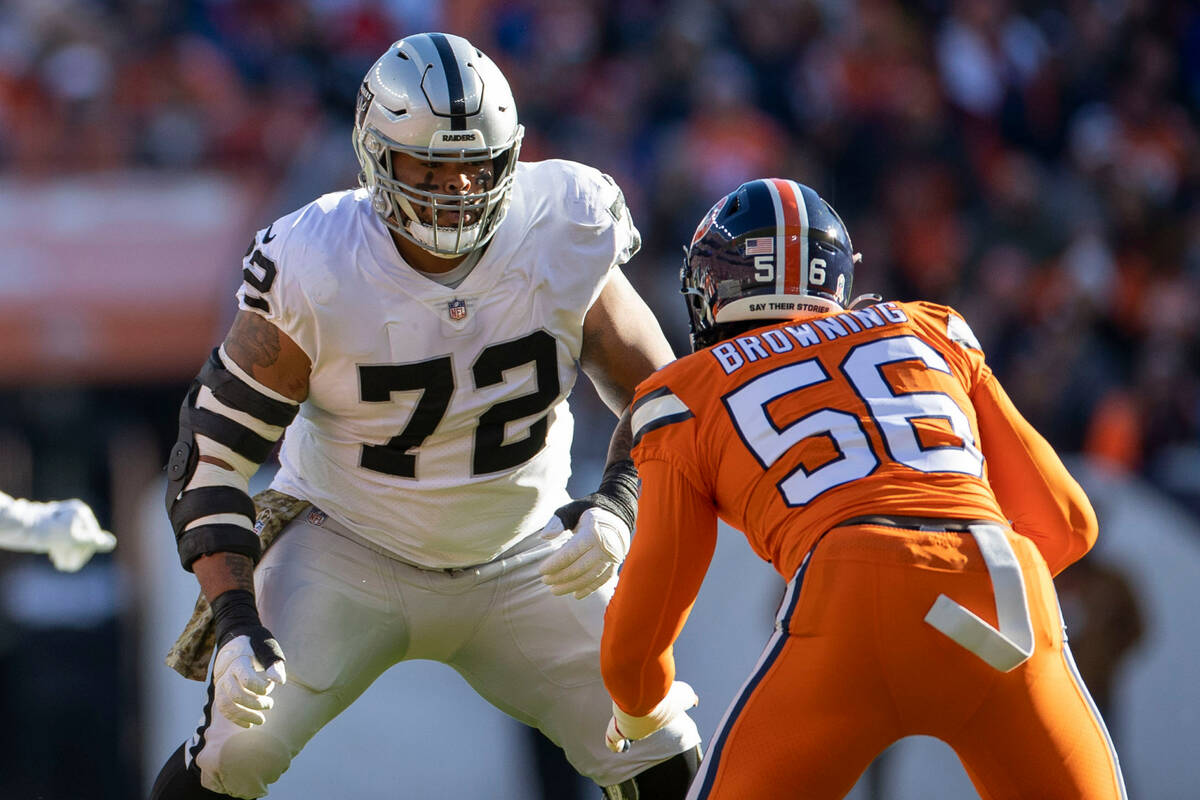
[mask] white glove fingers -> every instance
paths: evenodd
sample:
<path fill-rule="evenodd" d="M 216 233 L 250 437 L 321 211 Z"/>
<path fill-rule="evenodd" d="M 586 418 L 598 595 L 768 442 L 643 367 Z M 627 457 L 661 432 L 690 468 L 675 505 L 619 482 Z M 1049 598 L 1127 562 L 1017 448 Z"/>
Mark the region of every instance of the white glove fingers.
<path fill-rule="evenodd" d="M 242 687 L 234 673 L 230 671 L 221 676 L 217 681 L 215 688 L 216 706 L 223 716 L 241 727 L 264 724 L 266 718 L 264 712 L 274 706 L 274 699 L 264 694 L 259 694 Z"/>
<path fill-rule="evenodd" d="M 56 569 L 66 572 L 75 572 L 82 568 L 96 552 L 112 551 L 117 539 L 110 533 L 101 529 L 90 507 L 79 499 L 68 500 L 26 504 L 34 511 L 29 523 L 37 539 L 34 551 L 47 553 Z"/>
<path fill-rule="evenodd" d="M 251 710 L 266 710 L 272 708 L 275 700 L 266 692 L 259 692 L 248 688 L 227 676 L 221 687 L 221 693 L 223 700 Z"/>
<path fill-rule="evenodd" d="M 109 552 L 113 550 L 117 543 L 117 539 L 115 535 L 110 532 L 101 529 L 97 529 L 93 534 L 90 542 L 94 547 L 95 552 Z"/>
<path fill-rule="evenodd" d="M 573 594 L 576 599 L 582 599 L 612 580 L 628 550 L 630 535 L 628 527 L 616 514 L 593 506 L 582 513 L 569 540 L 555 552 L 547 556 L 539 567 L 544 582 L 556 596 Z"/>
<path fill-rule="evenodd" d="M 217 704 L 218 710 L 221 714 L 239 727 L 248 728 L 254 725 L 265 724 L 266 718 L 264 714 L 234 703 L 228 698 L 224 698 Z"/>
<path fill-rule="evenodd" d="M 575 592 L 585 592 L 579 598 L 596 589 L 606 581 L 609 574 L 615 570 L 615 565 L 593 554 L 587 559 L 581 559 L 568 570 L 543 577 L 543 581 L 549 586 L 554 593 L 560 595 Z"/>
<path fill-rule="evenodd" d="M 240 686 L 249 691 L 259 695 L 268 695 L 273 689 L 276 682 L 263 671 L 256 670 L 247 658 L 237 664 L 231 671 Z"/>
<path fill-rule="evenodd" d="M 545 558 L 539 567 L 539 571 L 544 575 L 561 571 L 567 568 L 587 553 L 590 548 L 589 543 L 578 537 L 573 536 L 567 543 Z"/>
<path fill-rule="evenodd" d="M 610 563 L 605 565 L 602 571 L 594 578 L 584 586 L 576 590 L 574 595 L 576 599 L 582 599 L 602 587 L 610 581 L 615 579 L 617 572 L 617 568 L 615 564 Z"/>
<path fill-rule="evenodd" d="M 590 574 L 594 574 L 600 567 L 602 562 L 608 561 L 601 554 L 590 551 L 586 551 L 576 557 L 563 561 L 554 561 L 547 559 L 540 568 L 541 574 L 556 583 L 571 581 Z"/>
<path fill-rule="evenodd" d="M 53 566 L 58 570 L 64 572 L 77 572 L 90 560 L 92 553 L 90 549 L 84 550 L 73 547 L 52 546 L 48 553 Z"/>
<path fill-rule="evenodd" d="M 277 683 L 282 684 L 286 682 L 286 670 L 282 661 L 277 661 L 264 670 L 254 657 L 252 645 L 248 636 L 238 636 L 224 645 L 218 652 L 214 666 L 214 679 L 215 705 L 222 715 L 241 727 L 264 724 L 266 718 L 264 713 L 273 707 L 274 699 L 269 696 Z"/>

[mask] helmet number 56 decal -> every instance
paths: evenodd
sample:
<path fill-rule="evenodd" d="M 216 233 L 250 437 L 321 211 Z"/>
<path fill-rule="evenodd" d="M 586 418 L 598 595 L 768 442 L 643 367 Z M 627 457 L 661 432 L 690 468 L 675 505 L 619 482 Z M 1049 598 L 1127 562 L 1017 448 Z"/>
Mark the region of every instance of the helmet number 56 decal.
<path fill-rule="evenodd" d="M 774 255 L 770 254 L 754 256 L 755 278 L 761 282 L 775 282 L 775 272 Z"/>
<path fill-rule="evenodd" d="M 823 285 L 826 278 L 826 260 L 817 256 L 811 259 L 809 266 L 809 284 Z"/>

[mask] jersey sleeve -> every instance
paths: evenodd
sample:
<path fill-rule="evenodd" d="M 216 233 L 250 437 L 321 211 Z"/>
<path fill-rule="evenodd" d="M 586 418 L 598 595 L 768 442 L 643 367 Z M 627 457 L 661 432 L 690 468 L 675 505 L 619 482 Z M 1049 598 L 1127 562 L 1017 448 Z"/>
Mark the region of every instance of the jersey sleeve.
<path fill-rule="evenodd" d="M 986 367 L 972 395 L 979 425 L 982 450 L 988 462 L 988 478 L 1003 512 L 1010 520 L 1015 531 L 1034 541 L 1045 559 L 1052 574 L 1056 575 L 1087 552 L 1096 540 L 1098 526 L 1094 511 L 1085 493 L 1069 473 L 1050 444 L 1025 420 L 994 376 Z"/>
<path fill-rule="evenodd" d="M 668 374 L 681 362 L 674 362 L 645 381 L 639 386 L 631 405 L 632 414 L 631 425 L 633 436 L 632 455 L 636 465 L 642 461 L 659 460 L 669 464 L 701 494 L 712 494 L 711 482 L 705 479 L 697 443 L 697 418 L 688 403 L 668 385 Z"/>
<path fill-rule="evenodd" d="M 710 500 L 669 463 L 652 457 L 638 465 L 643 486 L 636 531 L 613 597 L 607 608 L 601 646 L 601 666 L 605 685 L 618 706 L 629 714 L 643 716 L 665 697 L 675 676 L 673 645 L 689 615 L 713 555 L 717 537 L 717 514 Z"/>
<path fill-rule="evenodd" d="M 940 342 L 939 348 L 962 377 L 968 392 L 972 390 L 988 372 L 983 349 L 964 317 L 952 308 L 927 302 L 917 302 L 909 305 L 916 307 L 936 342 Z"/>
<path fill-rule="evenodd" d="M 565 208 L 569 221 L 569 229 L 563 243 L 570 249 L 565 255 L 563 267 L 572 271 L 581 270 L 578 278 L 592 283 L 594 287 L 587 307 L 594 303 L 613 269 L 625 264 L 641 249 L 641 237 L 635 225 L 621 189 L 611 177 L 591 167 L 566 161 L 556 163 L 564 172 Z"/>
<path fill-rule="evenodd" d="M 622 191 L 613 178 L 606 174 L 601 174 L 602 184 L 600 188 L 598 199 L 600 205 L 612 220 L 612 236 L 615 256 L 614 265 L 626 264 L 641 248 L 641 236 L 634 223 Z"/>
<path fill-rule="evenodd" d="M 310 318 L 301 272 L 306 254 L 302 236 L 296 234 L 296 228 L 305 210 L 301 209 L 274 222 L 266 228 L 256 233 L 242 261 L 242 283 L 236 294 L 239 310 L 257 314 L 272 323 L 295 342 L 313 361 L 316 350 L 315 333 L 306 321 Z"/>

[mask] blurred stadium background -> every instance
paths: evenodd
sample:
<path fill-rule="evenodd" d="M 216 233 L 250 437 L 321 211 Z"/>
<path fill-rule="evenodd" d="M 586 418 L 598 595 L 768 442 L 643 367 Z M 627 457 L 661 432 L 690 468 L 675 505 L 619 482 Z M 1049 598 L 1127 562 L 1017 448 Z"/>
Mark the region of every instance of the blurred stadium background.
<path fill-rule="evenodd" d="M 286 211 L 356 180 L 349 135 L 355 90 L 365 70 L 393 39 L 426 29 L 465 34 L 506 71 L 528 130 L 523 158 L 576 158 L 612 174 L 624 188 L 646 244 L 627 272 L 659 314 L 678 352 L 686 351 L 684 312 L 676 292 L 680 248 L 709 204 L 747 178 L 781 174 L 813 185 L 840 210 L 865 257 L 856 288 L 899 299 L 932 298 L 964 312 L 1017 405 L 1065 455 L 1099 507 L 1102 543 L 1058 582 L 1077 658 L 1109 720 L 1133 797 L 1185 800 L 1200 791 L 1197 585 L 1200 565 L 1200 7 L 1181 0 L 856 0 L 508 0 L 6 0 L 0 4 L 0 490 L 37 499 L 84 497 L 121 544 L 76 575 L 55 574 L 44 558 L 0 553 L 0 797 L 16 800 L 142 797 L 165 757 L 194 727 L 204 690 L 162 666 L 164 651 L 190 609 L 195 581 L 179 571 L 161 502 L 161 470 L 185 386 L 233 317 L 240 258 L 249 235 Z M 358 704 L 316 738 L 271 797 L 571 798 L 569 788 L 540 789 L 536 740 L 482 703 L 446 668 L 412 663 L 393 670 Z M 679 648 L 681 674 L 699 689 L 701 732 L 710 735 L 766 639 L 781 583 L 730 533 Z M 945 746 L 918 738 L 891 750 L 853 792 L 858 800 L 974 797 L 961 769 Z M 597 477 L 611 419 L 581 381 L 575 486 L 588 487 Z"/>

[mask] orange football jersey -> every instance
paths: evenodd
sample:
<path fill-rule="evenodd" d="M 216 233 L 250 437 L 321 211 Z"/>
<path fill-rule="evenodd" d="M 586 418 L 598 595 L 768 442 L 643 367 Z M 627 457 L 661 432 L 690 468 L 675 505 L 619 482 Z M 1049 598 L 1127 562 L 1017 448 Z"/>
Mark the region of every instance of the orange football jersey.
<path fill-rule="evenodd" d="M 1098 526 L 1090 502 L 1049 445 L 1018 412 L 992 374 L 968 324 L 950 308 L 923 302 L 889 302 L 854 311 L 830 313 L 761 328 L 685 357 L 662 368 L 639 386 L 633 404 L 634 458 L 643 482 L 636 532 L 606 619 L 602 650 L 605 680 L 615 701 L 630 714 L 645 713 L 664 696 L 675 673 L 671 646 L 686 620 L 715 550 L 718 517 L 744 533 L 754 551 L 790 581 L 819 538 L 837 524 L 864 515 L 996 520 L 1034 542 L 1053 575 L 1083 555 L 1095 541 Z"/>
<path fill-rule="evenodd" d="M 889 302 L 853 311 L 831 313 L 752 331 L 667 365 L 642 384 L 634 401 L 635 461 L 662 460 L 678 470 L 702 494 L 712 497 L 719 517 L 745 533 L 753 549 L 789 579 L 820 534 L 846 519 L 872 514 L 1012 521 L 1015 529 L 1038 542 L 1056 574 L 1091 545 L 1072 541 L 1076 525 L 1068 524 L 1088 502 L 1041 437 L 1021 418 L 996 382 L 967 323 L 950 308 L 924 302 Z M 1039 488 L 1028 483 L 1031 456 L 1046 455 L 1050 467 L 1036 469 L 1051 485 Z"/>
<path fill-rule="evenodd" d="M 752 548 L 788 581 L 774 633 L 710 743 L 688 798 L 844 797 L 876 754 L 906 735 L 937 736 L 955 749 L 982 797 L 1124 798 L 1123 782 L 1112 741 L 1069 657 L 1051 577 L 1088 550 L 1098 533 L 1092 505 L 1047 442 L 1022 418 L 988 368 L 974 334 L 953 309 L 928 303 L 891 302 L 758 328 L 669 364 L 639 386 L 632 408 L 633 456 L 643 483 L 636 532 L 606 613 L 601 649 L 602 676 L 617 708 L 642 717 L 657 709 L 676 677 L 672 646 L 687 619 L 715 551 L 718 517 L 744 532 Z M 929 519 L 909 527 L 861 520 L 875 515 Z"/>

